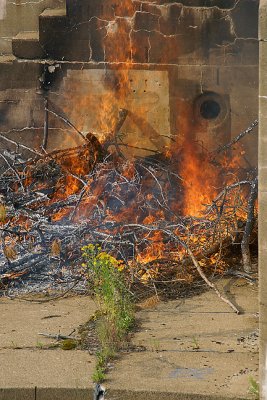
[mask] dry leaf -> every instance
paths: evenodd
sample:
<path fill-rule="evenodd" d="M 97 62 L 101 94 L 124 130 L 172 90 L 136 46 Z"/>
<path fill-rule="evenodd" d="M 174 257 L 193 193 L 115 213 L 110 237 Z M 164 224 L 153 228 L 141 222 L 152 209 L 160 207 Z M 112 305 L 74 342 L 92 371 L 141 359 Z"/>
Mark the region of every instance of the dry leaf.
<path fill-rule="evenodd" d="M 17 253 L 15 248 L 16 247 L 12 245 L 8 245 L 4 247 L 4 253 L 7 259 L 8 258 L 10 260 L 15 260 L 17 257 Z"/>
<path fill-rule="evenodd" d="M 6 214 L 6 209 L 5 205 L 1 204 L 0 205 L 0 222 L 4 223 L 6 219 L 7 213 Z"/>
<path fill-rule="evenodd" d="M 59 257 L 61 252 L 61 243 L 59 239 L 56 239 L 52 242 L 51 247 L 51 255 L 55 257 Z"/>
<path fill-rule="evenodd" d="M 138 307 L 142 309 L 152 308 L 156 306 L 159 302 L 160 301 L 157 295 L 153 295 L 142 302 L 138 303 Z"/>

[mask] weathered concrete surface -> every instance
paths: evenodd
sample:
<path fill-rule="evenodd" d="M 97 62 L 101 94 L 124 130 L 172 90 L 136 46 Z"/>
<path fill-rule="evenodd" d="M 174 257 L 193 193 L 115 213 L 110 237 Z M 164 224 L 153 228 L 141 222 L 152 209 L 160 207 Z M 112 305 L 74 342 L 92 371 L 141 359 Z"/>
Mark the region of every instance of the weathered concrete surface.
<path fill-rule="evenodd" d="M 42 303 L 27 302 L 16 300 L 0 299 L 1 316 L 0 327 L 0 357 L 1 361 L 0 380 L 0 399 L 34 399 L 35 389 L 39 391 L 38 399 L 48 399 L 49 389 L 51 394 L 52 389 L 69 389 L 73 396 L 72 399 L 79 398 L 85 398 L 85 393 L 92 388 L 91 376 L 93 371 L 95 358 L 87 352 L 79 350 L 66 351 L 55 349 L 42 350 L 42 346 L 55 341 L 38 335 L 38 333 L 60 334 L 64 335 L 77 334 L 78 325 L 85 323 L 95 310 L 95 303 L 89 297 L 71 297 L 66 299 Z M 76 389 L 80 395 L 77 396 Z M 67 399 L 71 397 L 63 397 Z"/>
<path fill-rule="evenodd" d="M 141 329 L 134 337 L 134 343 L 138 346 L 144 346 L 147 351 L 125 355 L 110 372 L 107 385 L 110 390 L 124 388 L 130 391 L 146 391 L 165 392 L 164 397 L 169 393 L 181 394 L 181 398 L 190 399 L 197 395 L 201 395 L 205 398 L 248 398 L 249 377 L 258 378 L 258 319 L 257 315 L 258 305 L 257 289 L 240 279 L 236 281 L 223 280 L 221 284 L 229 298 L 243 310 L 243 315 L 237 315 L 211 291 L 189 299 L 160 303 L 155 309 L 142 311 L 138 314 L 141 324 Z"/>
<path fill-rule="evenodd" d="M 13 52 L 19 58 L 12 63 L 0 62 L 0 120 L 3 132 L 15 129 L 13 136 L 21 136 L 24 143 L 33 143 L 37 149 L 42 141 L 43 112 L 44 96 L 50 90 L 52 103 L 57 98 L 56 105 L 60 112 L 66 112 L 66 116 L 76 125 L 85 120 L 90 129 L 96 128 L 90 121 L 101 118 L 100 110 L 111 119 L 117 118 L 116 113 L 107 108 L 108 103 L 115 103 L 115 108 L 129 105 L 121 93 L 123 84 L 132 97 L 138 97 L 143 106 L 139 108 L 135 121 L 130 124 L 128 118 L 121 133 L 127 136 L 128 144 L 142 143 L 142 147 L 164 152 L 170 136 L 166 131 L 178 136 L 178 144 L 190 133 L 191 138 L 210 151 L 217 149 L 250 125 L 257 115 L 258 79 L 258 42 L 257 38 L 258 0 L 227 1 L 187 0 L 176 2 L 163 1 L 101 0 L 67 1 L 67 9 L 63 0 L 53 1 L 54 10 L 49 0 L 26 2 L 14 6 L 14 1 L 8 0 L 4 20 L 0 22 L 0 35 L 6 25 L 13 29 Z M 124 77 L 118 71 L 129 71 L 129 81 L 133 69 L 146 76 L 148 69 L 155 74 L 165 75 L 162 83 L 156 119 L 150 109 L 155 109 L 154 102 L 149 110 L 145 99 L 150 96 L 146 89 L 134 92 L 131 83 L 126 87 Z M 106 68 L 108 76 L 113 74 L 115 79 L 105 82 L 113 96 L 106 96 L 104 107 L 96 95 L 93 101 L 84 101 L 85 96 L 90 97 L 90 84 L 84 93 L 90 79 L 81 78 L 81 72 L 91 68 L 100 70 Z M 49 115 L 49 149 L 74 146 L 74 135 L 61 123 Z M 242 142 L 246 157 L 253 166 L 257 164 L 257 137 L 249 135 Z M 218 103 L 220 107 L 219 116 L 212 118 L 203 118 L 200 113 L 200 106 L 207 96 Z M 72 96 L 67 100 L 72 110 L 77 110 L 80 118 L 75 118 L 63 108 L 65 85 L 69 88 Z M 58 67 L 47 74 L 47 60 Z M 9 32 L 2 32 L 2 38 L 10 41 Z M 101 92 L 104 82 L 100 82 L 97 89 Z M 40 94 L 41 81 L 46 89 Z M 141 156 L 146 152 L 131 150 Z M 17 17 L 18 12 L 23 17 L 20 23 Z M 27 101 L 23 96 L 27 89 Z M 99 108 L 96 113 L 92 104 Z M 26 15 L 29 6 L 32 10 Z M 167 129 L 165 120 L 169 120 Z M 82 100 L 84 107 L 79 107 Z M 22 136 L 19 129 L 24 129 Z M 149 84 L 154 80 L 148 79 Z"/>
<path fill-rule="evenodd" d="M 153 66 L 138 64 L 127 70 L 127 66 L 122 65 L 115 68 L 107 64 L 62 63 L 57 66 L 54 72 L 48 74 L 47 79 L 52 82 L 48 95 L 51 109 L 63 114 L 84 133 L 90 131 L 104 137 L 118 118 L 118 108 L 125 107 L 131 111 L 121 130 L 127 143 L 135 146 L 164 152 L 166 146 L 170 142 L 169 133 L 177 135 L 177 142 L 182 143 L 189 133 L 206 148 L 213 150 L 228 142 L 256 119 L 258 110 L 258 66 L 193 66 L 195 65 L 165 67 L 158 65 Z M 38 149 L 42 143 L 44 114 L 44 98 L 39 86 L 44 73 L 44 64 L 27 61 L 14 61 L 6 57 L 2 57 L 2 64 L 0 59 L 0 112 L 1 132 L 11 132 L 6 134 L 9 138 Z M 59 119 L 49 114 L 48 150 L 79 145 L 79 136 Z M 204 93 L 212 93 L 217 96 L 221 105 L 221 111 L 218 118 L 207 120 L 201 117 L 199 110 L 200 101 L 205 99 Z M 247 135 L 242 142 L 247 157 L 252 165 L 257 165 L 257 133 L 253 135 Z M 143 156 L 145 152 L 140 150 L 131 151 Z M 118 88 L 117 81 L 123 80 L 123 85 Z M 1 146 L 5 147 L 7 143 L 1 140 Z"/>
<path fill-rule="evenodd" d="M 169 76 L 168 71 L 146 70 L 129 70 L 125 69 L 115 70 L 92 69 L 74 70 L 68 69 L 58 93 L 49 94 L 49 100 L 54 107 L 62 107 L 69 119 L 83 132 L 93 132 L 102 141 L 115 128 L 120 108 L 128 109 L 128 115 L 120 130 L 123 134 L 122 142 L 126 145 L 120 150 L 128 158 L 135 156 L 146 156 L 160 152 L 171 145 L 170 136 Z M 116 94 L 117 82 L 122 83 Z M 64 142 L 57 145 L 64 146 Z M 90 104 L 90 111 L 87 110 Z"/>
<path fill-rule="evenodd" d="M 249 375 L 257 379 L 258 363 L 257 334 L 258 321 L 256 313 L 258 308 L 256 287 L 252 286 L 240 279 L 236 281 L 223 280 L 221 285 L 231 300 L 241 308 L 244 314 L 237 316 L 211 291 L 192 298 L 160 303 L 153 309 L 143 309 L 137 313 L 140 323 L 140 331 L 134 335 L 133 344 L 147 348 L 144 352 L 125 354 L 112 366 L 106 383 L 109 399 L 122 399 L 127 400 L 145 398 L 153 400 L 166 399 L 200 400 L 209 399 L 248 399 Z M 86 321 L 95 309 L 94 303 L 87 297 L 74 297 L 41 304 L 5 299 L 1 299 L 0 352 L 1 365 L 0 380 L 0 400 L 23 399 L 27 400 L 74 399 L 81 400 L 90 398 L 92 387 L 91 376 L 94 364 L 94 358 L 84 351 L 41 350 L 40 346 L 52 340 L 38 336 L 38 332 L 69 334 L 80 324 Z"/>
<path fill-rule="evenodd" d="M 39 22 L 38 18 L 45 8 L 56 8 L 65 6 L 65 0 L 26 0 L 22 1 L 6 0 L 1 0 L 0 5 L 0 54 L 8 54 L 12 53 L 12 38 L 22 31 L 38 31 L 39 27 Z"/>
<path fill-rule="evenodd" d="M 266 288 L 267 282 L 266 266 L 267 254 L 266 235 L 267 237 L 267 117 L 267 112 L 267 0 L 262 0 L 260 4 L 259 32 L 260 48 L 259 68 L 260 72 L 259 97 L 259 262 L 260 284 L 260 363 L 261 389 L 261 398 L 265 400 L 267 399 L 267 292 Z"/>

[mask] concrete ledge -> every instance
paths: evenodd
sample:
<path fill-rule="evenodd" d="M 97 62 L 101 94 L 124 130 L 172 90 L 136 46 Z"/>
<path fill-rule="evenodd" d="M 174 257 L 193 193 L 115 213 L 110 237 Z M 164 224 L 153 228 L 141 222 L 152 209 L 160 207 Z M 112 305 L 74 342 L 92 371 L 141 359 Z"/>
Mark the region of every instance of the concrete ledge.
<path fill-rule="evenodd" d="M 141 399 L 150 400 L 208 400 L 247 400 L 246 398 L 238 397 L 232 397 L 209 395 L 204 395 L 183 393 L 163 392 L 157 392 L 137 391 L 115 390 L 108 390 L 108 396 L 109 400 L 143 400 Z M 138 386 L 138 381 L 137 384 Z"/>
<path fill-rule="evenodd" d="M 45 17 L 52 18 L 57 17 L 55 18 L 62 17 L 66 17 L 66 9 L 62 8 L 64 9 L 45 9 L 40 15 L 40 17 Z"/>
<path fill-rule="evenodd" d="M 73 388 L 37 388 L 36 393 L 36 399 L 34 400 L 89 400 L 92 398 L 93 388 L 92 386 L 92 390 L 87 389 Z"/>
<path fill-rule="evenodd" d="M 36 392 L 35 388 L 6 388 L 4 389 L 0 389 L 0 400 L 35 400 L 36 398 Z"/>
<path fill-rule="evenodd" d="M 86 389 L 54 388 L 35 388 L 27 389 L 16 388 L 12 389 L 0 389 L 0 400 L 90 400 L 92 397 L 93 390 Z M 111 400 L 163 400 L 161 399 L 168 400 L 247 400 L 246 398 L 238 397 L 230 397 L 210 395 L 204 395 L 183 393 L 163 392 L 157 392 L 118 390 L 108 390 L 108 399 Z"/>
<path fill-rule="evenodd" d="M 26 59 L 36 59 L 41 58 L 44 56 L 44 52 L 39 42 L 39 34 L 38 30 L 33 32 L 21 32 L 16 36 L 12 39 L 12 50 L 14 55 L 19 58 Z"/>

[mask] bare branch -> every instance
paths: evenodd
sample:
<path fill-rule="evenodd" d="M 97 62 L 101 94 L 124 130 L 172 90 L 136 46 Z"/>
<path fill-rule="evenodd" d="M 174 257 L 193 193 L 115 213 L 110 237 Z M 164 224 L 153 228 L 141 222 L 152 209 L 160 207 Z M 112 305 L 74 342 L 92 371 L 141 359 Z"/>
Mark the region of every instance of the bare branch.
<path fill-rule="evenodd" d="M 258 126 L 258 120 L 256 120 L 252 122 L 252 123 L 248 128 L 240 133 L 227 144 L 218 148 L 215 152 L 220 153 L 231 148 L 234 144 L 241 140 L 243 137 L 252 132 L 254 128 Z"/>

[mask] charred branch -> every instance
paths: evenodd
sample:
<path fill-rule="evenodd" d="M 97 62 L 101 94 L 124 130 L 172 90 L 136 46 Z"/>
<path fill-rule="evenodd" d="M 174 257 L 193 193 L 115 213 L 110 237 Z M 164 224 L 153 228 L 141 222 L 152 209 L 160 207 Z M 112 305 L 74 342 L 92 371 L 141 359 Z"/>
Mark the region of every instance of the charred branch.
<path fill-rule="evenodd" d="M 247 248 L 253 227 L 253 214 L 256 192 L 256 187 L 250 178 L 226 185 L 207 208 L 205 213 L 198 217 L 183 215 L 182 209 L 184 181 L 168 159 L 158 155 L 132 161 L 125 160 L 119 163 L 117 159 L 109 154 L 105 158 L 105 152 L 94 134 L 87 134 L 83 145 L 70 149 L 56 151 L 43 155 L 38 154 L 35 160 L 18 162 L 16 157 L 5 157 L 6 170 L 0 178 L 0 187 L 6 211 L 2 217 L 0 230 L 3 249 L 7 248 L 6 257 L 0 258 L 0 279 L 7 284 L 38 273 L 50 274 L 54 268 L 59 278 L 61 269 L 73 269 L 80 271 L 82 262 L 81 247 L 89 243 L 100 244 L 107 251 L 122 259 L 129 267 L 131 285 L 148 280 L 154 292 L 158 295 L 158 286 L 174 282 L 186 282 L 188 276 L 199 276 L 225 301 L 207 275 L 218 272 L 222 273 L 229 268 L 223 257 L 241 231 L 245 227 L 242 248 Z M 114 141 L 108 146 L 114 145 L 120 157 L 120 144 L 119 132 L 128 114 L 127 110 L 121 110 L 116 126 L 112 134 Z M 243 189 L 252 186 L 249 200 L 241 196 Z M 243 212 L 248 206 L 247 220 Z M 239 311 L 226 301 L 237 312 Z"/>
<path fill-rule="evenodd" d="M 254 120 L 249 127 L 240 133 L 227 144 L 217 149 L 217 153 L 220 153 L 224 151 L 228 150 L 235 144 L 248 134 L 251 133 L 254 129 L 254 128 L 258 126 L 258 120 Z"/>
<path fill-rule="evenodd" d="M 48 100 L 49 99 L 45 98 L 44 105 L 44 130 L 42 146 L 43 150 L 46 150 L 47 146 L 48 139 L 49 127 L 48 122 L 49 124 L 48 111 Z"/>

